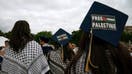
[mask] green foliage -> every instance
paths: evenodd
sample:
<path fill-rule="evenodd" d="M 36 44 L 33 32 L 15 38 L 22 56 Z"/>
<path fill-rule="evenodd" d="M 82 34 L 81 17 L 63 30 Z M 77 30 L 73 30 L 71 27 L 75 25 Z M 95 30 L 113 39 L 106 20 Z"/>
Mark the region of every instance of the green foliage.
<path fill-rule="evenodd" d="M 72 34 L 72 38 L 71 42 L 72 42 L 78 45 L 79 43 L 79 39 L 80 41 L 82 31 L 80 30 L 76 30 L 78 31 L 73 31 Z"/>
<path fill-rule="evenodd" d="M 5 37 L 9 39 L 11 35 L 11 34 L 10 30 L 9 32 L 5 33 L 4 34 Z"/>
<path fill-rule="evenodd" d="M 3 36 L 4 34 L 0 29 L 0 36 Z"/>
<path fill-rule="evenodd" d="M 123 32 L 121 37 L 121 41 L 126 42 L 128 42 L 130 39 L 132 42 L 132 33 L 124 32 Z"/>
<path fill-rule="evenodd" d="M 39 38 L 40 36 L 44 36 L 50 38 L 51 38 L 52 34 L 50 31 L 40 31 L 42 32 L 38 32 L 35 36 L 34 34 L 34 39 L 38 42 L 39 42 Z"/>

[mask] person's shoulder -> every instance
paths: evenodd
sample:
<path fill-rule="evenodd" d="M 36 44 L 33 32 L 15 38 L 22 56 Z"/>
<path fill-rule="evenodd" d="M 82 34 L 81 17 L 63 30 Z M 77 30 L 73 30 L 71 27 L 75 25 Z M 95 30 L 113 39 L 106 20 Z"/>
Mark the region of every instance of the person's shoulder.
<path fill-rule="evenodd" d="M 29 41 L 28 44 L 29 44 L 33 43 L 38 44 L 35 40 L 31 40 L 33 41 Z"/>
<path fill-rule="evenodd" d="M 39 43 L 34 40 L 30 41 L 27 43 L 27 46 L 33 46 L 31 45 L 36 46 L 40 46 Z"/>
<path fill-rule="evenodd" d="M 27 48 L 29 49 L 25 51 L 32 52 L 32 53 L 35 52 L 39 53 L 37 52 L 41 53 L 42 52 L 42 48 L 41 47 L 36 41 L 32 40 L 33 41 L 29 41 L 27 44 L 26 48 Z"/>
<path fill-rule="evenodd" d="M 27 56 L 30 58 L 34 59 L 39 57 L 39 56 L 43 54 L 41 46 L 35 41 L 33 40 L 28 42 L 26 48 L 24 49 L 26 50 L 22 52 L 24 52 L 31 53 L 27 55 L 33 55 L 31 56 Z M 35 58 L 33 58 L 33 57 L 34 57 Z"/>

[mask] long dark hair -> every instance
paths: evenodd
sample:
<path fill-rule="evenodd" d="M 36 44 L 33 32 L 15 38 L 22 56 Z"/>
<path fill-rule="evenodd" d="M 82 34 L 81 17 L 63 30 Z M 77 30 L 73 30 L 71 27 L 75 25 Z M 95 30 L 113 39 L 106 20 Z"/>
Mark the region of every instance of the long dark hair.
<path fill-rule="evenodd" d="M 67 43 L 67 44 L 63 46 L 63 55 L 64 53 L 63 58 L 64 56 L 63 62 L 66 62 L 66 60 L 72 61 L 71 60 L 74 55 L 74 53 L 69 47 L 69 43 Z"/>
<path fill-rule="evenodd" d="M 118 47 L 115 47 L 108 43 L 103 40 L 102 40 L 97 37 L 93 36 L 92 50 L 91 55 L 91 60 L 94 65 L 98 66 L 98 68 L 92 68 L 91 66 L 91 70 L 93 74 L 126 74 L 131 74 L 131 69 L 130 71 L 132 63 L 131 58 L 127 49 L 126 47 L 121 44 L 118 45 Z M 67 70 L 66 71 L 67 73 L 69 69 L 70 71 L 69 67 L 70 69 L 72 65 L 73 67 L 75 66 L 77 61 L 84 52 L 86 52 L 86 49 L 89 50 L 88 48 L 89 42 L 89 33 L 87 32 L 82 32 L 82 35 L 80 40 L 80 44 L 79 48 L 80 46 L 79 52 L 71 61 L 70 65 L 69 63 Z M 107 49 L 109 51 L 108 54 L 110 53 L 110 55 L 107 55 L 106 53 Z M 114 71 L 117 67 L 117 73 L 116 72 L 116 71 Z"/>
<path fill-rule="evenodd" d="M 10 42 L 8 43 L 10 43 L 10 47 L 11 47 L 13 51 L 17 52 L 21 51 L 24 47 L 29 41 L 33 40 L 33 39 L 30 32 L 30 28 L 28 22 L 24 20 L 20 20 L 16 22 L 11 32 Z"/>
<path fill-rule="evenodd" d="M 73 56 L 72 60 L 71 58 L 69 65 L 68 63 L 66 70 L 65 68 L 65 74 L 70 74 L 71 67 L 74 67 L 76 64 L 77 60 L 79 60 L 79 59 L 82 55 L 84 51 L 83 47 L 84 49 L 85 47 L 85 41 L 86 39 L 84 38 L 88 37 L 88 34 L 85 34 L 82 30 L 81 32 L 82 34 L 80 38 L 79 45 L 79 49 L 77 53 L 77 55 Z M 81 50 L 81 48 L 82 48 L 82 49 Z M 75 71 L 74 72 L 75 74 Z"/>
<path fill-rule="evenodd" d="M 113 61 L 115 64 L 117 68 L 117 74 L 132 74 L 132 69 L 131 71 L 132 67 L 132 57 L 131 57 L 127 46 L 122 42 L 120 42 L 117 48 L 111 48 L 109 45 L 108 47 L 110 50 L 112 55 Z"/>

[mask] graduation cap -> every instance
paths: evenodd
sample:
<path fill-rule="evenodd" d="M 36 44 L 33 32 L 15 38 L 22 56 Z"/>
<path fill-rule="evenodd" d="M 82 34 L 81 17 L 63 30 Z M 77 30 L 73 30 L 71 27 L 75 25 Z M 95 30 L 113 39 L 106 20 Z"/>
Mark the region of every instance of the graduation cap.
<path fill-rule="evenodd" d="M 89 11 L 83 21 L 80 27 L 83 31 L 87 32 L 91 31 L 91 35 L 89 47 L 89 52 L 86 53 L 88 53 L 86 58 L 85 69 L 86 72 L 89 72 L 90 68 L 89 67 L 90 64 L 93 68 L 98 68 L 98 66 L 93 65 L 90 58 L 91 54 L 91 50 L 92 42 L 93 35 L 107 42 L 113 44 L 111 45 L 117 46 L 121 36 L 121 34 L 124 28 L 126 22 L 128 18 L 128 15 L 125 14 L 119 11 L 108 6 L 98 2 L 94 2 L 91 7 Z"/>
<path fill-rule="evenodd" d="M 98 2 L 94 2 L 86 16 L 83 21 L 80 27 L 83 31 L 89 32 L 92 27 L 93 31 L 93 35 L 100 38 L 100 39 L 104 40 L 109 43 L 110 43 L 115 46 L 117 46 L 119 42 L 121 35 L 121 34 L 123 30 L 125 25 L 128 18 L 128 15 L 125 14 L 119 11 L 108 6 Z"/>
<path fill-rule="evenodd" d="M 53 40 L 59 43 L 59 44 L 64 46 L 65 45 L 70 41 L 71 37 L 71 35 L 67 32 L 64 30 L 60 28 L 52 37 Z"/>

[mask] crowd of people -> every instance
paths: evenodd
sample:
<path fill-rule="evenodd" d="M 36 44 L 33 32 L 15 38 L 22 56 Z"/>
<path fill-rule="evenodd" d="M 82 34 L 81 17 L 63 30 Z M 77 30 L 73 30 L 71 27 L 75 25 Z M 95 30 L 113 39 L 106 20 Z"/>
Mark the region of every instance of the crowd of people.
<path fill-rule="evenodd" d="M 120 41 L 118 47 L 115 47 L 104 41 L 95 36 L 93 36 L 93 42 L 91 47 L 92 49 L 90 58 L 90 62 L 88 65 L 88 71 L 84 70 L 87 68 L 87 64 L 86 63 L 88 59 L 87 58 L 90 51 L 89 52 L 90 33 L 82 31 L 80 40 L 78 40 L 78 46 L 74 43 L 69 41 L 66 45 L 62 47 L 58 45 L 60 47 L 55 47 L 54 45 L 50 44 L 49 45 L 49 40 L 46 36 L 42 36 L 39 38 L 40 42 L 39 43 L 34 40 L 32 36 L 30 31 L 30 27 L 27 21 L 23 20 L 20 20 L 16 22 L 12 30 L 11 31 L 11 36 L 9 39 L 9 41 L 5 41 L 5 47 L 1 47 L 0 54 L 0 63 L 1 61 L 0 68 L 1 66 L 0 70 L 8 74 L 132 74 L 132 57 L 130 56 L 130 52 L 126 49 L 129 49 L 121 42 Z"/>

